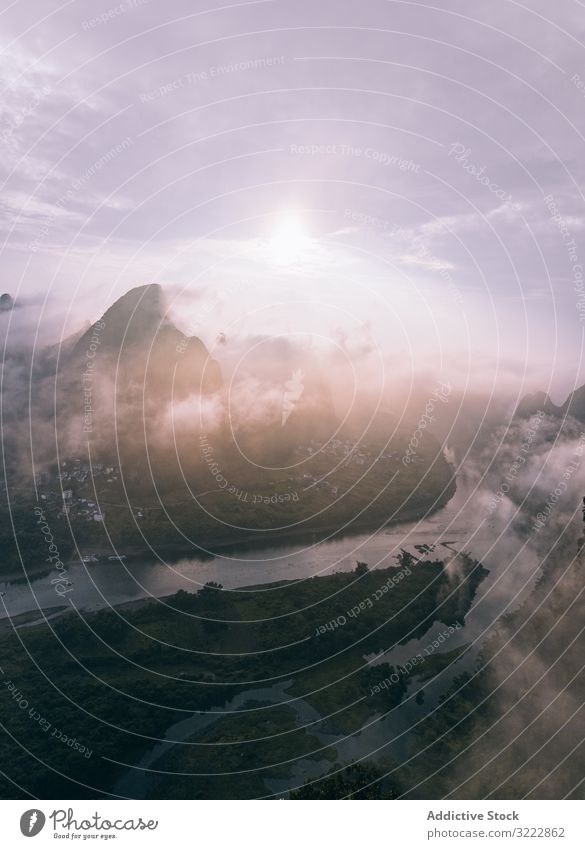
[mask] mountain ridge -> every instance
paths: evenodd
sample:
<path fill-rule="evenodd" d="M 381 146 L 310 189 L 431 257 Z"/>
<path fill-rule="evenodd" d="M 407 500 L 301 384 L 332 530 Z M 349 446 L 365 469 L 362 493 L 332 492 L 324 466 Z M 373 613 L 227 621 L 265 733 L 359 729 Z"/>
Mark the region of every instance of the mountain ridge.
<path fill-rule="evenodd" d="M 173 323 L 166 312 L 162 290 L 159 284 L 146 284 L 131 289 L 114 302 L 82 335 L 65 358 L 64 371 L 70 371 L 73 380 L 87 380 L 88 373 L 95 376 L 95 381 L 108 375 L 128 399 L 150 398 L 159 405 L 172 400 L 182 400 L 192 394 L 206 394 L 218 390 L 222 384 L 221 369 L 201 340 L 197 336 L 186 337 Z"/>
<path fill-rule="evenodd" d="M 547 393 L 543 391 L 537 391 L 524 396 L 516 408 L 515 416 L 528 418 L 540 411 L 552 416 L 562 418 L 569 415 L 585 424 L 585 385 L 572 391 L 561 406 L 554 404 Z"/>

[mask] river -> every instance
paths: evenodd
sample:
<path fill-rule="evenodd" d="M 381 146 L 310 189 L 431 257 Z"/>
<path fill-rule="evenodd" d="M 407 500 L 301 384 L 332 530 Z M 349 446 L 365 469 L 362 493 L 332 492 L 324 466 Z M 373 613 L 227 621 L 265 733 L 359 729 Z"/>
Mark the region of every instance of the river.
<path fill-rule="evenodd" d="M 521 546 L 509 532 L 498 539 L 497 529 L 486 523 L 478 525 L 478 517 L 467 487 L 459 483 L 457 492 L 448 505 L 426 519 L 387 527 L 374 533 L 353 535 L 322 542 L 310 540 L 255 548 L 248 545 L 223 551 L 212 558 L 191 556 L 167 564 L 153 558 L 125 562 L 75 563 L 66 566 L 72 591 L 65 597 L 77 608 L 90 611 L 145 599 L 163 598 L 181 589 L 196 593 L 207 581 L 215 581 L 227 588 L 250 588 L 270 590 L 271 583 L 287 580 L 300 580 L 355 569 L 357 560 L 364 561 L 373 569 L 394 565 L 402 547 L 420 556 L 414 545 L 436 545 L 432 556 L 441 559 L 448 557 L 452 549 L 468 551 L 490 570 L 490 577 L 481 585 L 480 596 L 488 595 L 487 607 L 491 610 L 498 601 L 510 600 L 522 586 L 527 576 L 538 569 L 537 558 L 524 551 L 521 562 L 512 563 Z M 59 574 L 55 571 L 48 574 L 0 581 L 1 602 L 0 619 L 50 609 L 63 604 L 63 598 L 54 591 Z M 493 615 L 486 610 L 488 620 Z"/>

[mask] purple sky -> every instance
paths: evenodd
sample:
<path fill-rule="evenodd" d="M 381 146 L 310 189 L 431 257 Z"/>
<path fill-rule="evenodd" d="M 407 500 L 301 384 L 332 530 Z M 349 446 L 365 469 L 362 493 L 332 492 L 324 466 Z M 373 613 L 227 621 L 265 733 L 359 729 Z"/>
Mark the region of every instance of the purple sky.
<path fill-rule="evenodd" d="M 585 300 L 578 290 L 584 260 L 585 6 L 576 0 L 483 3 L 320 0 L 267 0 L 245 3 L 133 0 L 35 5 L 19 0 L 1 12 L 3 93 L 0 99 L 2 290 L 17 295 L 22 305 L 11 317 L 14 332 L 31 331 L 42 318 L 42 335 L 57 339 L 83 318 L 95 320 L 114 299 L 133 285 L 157 281 L 168 287 L 177 321 L 210 344 L 221 331 L 231 340 L 276 332 L 316 336 L 383 351 L 389 365 L 404 357 L 422 367 L 440 362 L 439 371 L 459 367 L 464 375 L 522 375 L 527 365 L 526 387 L 550 385 L 556 398 L 585 377 L 581 363 Z"/>

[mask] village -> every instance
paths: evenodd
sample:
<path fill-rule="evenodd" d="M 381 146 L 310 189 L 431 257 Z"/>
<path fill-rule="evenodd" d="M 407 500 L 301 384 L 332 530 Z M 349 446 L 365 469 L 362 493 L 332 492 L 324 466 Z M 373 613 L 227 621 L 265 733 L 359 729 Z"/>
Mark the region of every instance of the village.
<path fill-rule="evenodd" d="M 119 466 L 97 462 L 90 464 L 79 459 L 63 461 L 57 469 L 35 473 L 34 481 L 39 500 L 46 505 L 57 509 L 57 519 L 74 518 L 91 522 L 104 522 L 105 512 L 98 504 L 96 498 L 85 497 L 79 492 L 85 490 L 88 485 L 95 489 L 99 486 L 114 490 L 119 478 Z"/>

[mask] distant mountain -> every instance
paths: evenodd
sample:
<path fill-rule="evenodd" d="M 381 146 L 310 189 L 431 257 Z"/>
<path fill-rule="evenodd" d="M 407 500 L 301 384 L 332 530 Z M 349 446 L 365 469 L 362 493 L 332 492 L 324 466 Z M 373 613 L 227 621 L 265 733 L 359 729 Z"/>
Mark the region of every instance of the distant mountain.
<path fill-rule="evenodd" d="M 585 423 L 585 387 L 584 385 L 570 394 L 563 406 L 563 413 L 566 412 L 580 421 Z"/>
<path fill-rule="evenodd" d="M 79 454 L 90 441 L 94 451 L 110 458 L 117 452 L 121 461 L 138 473 L 147 466 L 155 448 L 163 458 L 172 452 L 173 432 L 162 429 L 172 403 L 216 392 L 222 385 L 221 369 L 199 338 L 182 334 L 168 317 L 160 285 L 153 284 L 133 288 L 120 298 L 95 322 L 58 349 L 58 360 L 54 348 L 45 352 L 46 371 L 39 374 L 39 382 L 33 387 L 34 407 L 33 426 L 38 434 L 35 438 L 38 445 L 46 445 L 47 425 L 56 419 L 60 453 L 65 457 Z"/>
<path fill-rule="evenodd" d="M 552 416 L 559 417 L 570 415 L 585 424 L 585 385 L 570 394 L 564 403 L 560 406 L 555 405 L 550 398 L 545 392 L 536 392 L 524 397 L 516 409 L 516 416 L 528 418 L 540 411 Z"/>
<path fill-rule="evenodd" d="M 56 521 L 67 515 L 79 540 L 98 549 L 133 546 L 135 552 L 156 545 L 172 546 L 177 552 L 194 543 L 203 547 L 252 539 L 257 531 L 281 534 L 286 528 L 321 533 L 376 528 L 391 520 L 419 518 L 445 504 L 456 490 L 453 470 L 444 458 L 442 442 L 426 431 L 404 462 L 417 425 L 380 410 L 376 397 L 347 392 L 347 408 L 332 395 L 331 377 L 313 347 L 293 345 L 281 337 L 252 340 L 250 358 L 222 351 L 225 372 L 237 377 L 223 382 L 220 368 L 200 339 L 182 334 L 169 318 L 159 285 L 133 288 L 106 310 L 101 318 L 59 347 L 43 351 L 42 364 L 28 385 L 20 376 L 29 374 L 26 361 L 15 363 L 13 383 L 24 386 L 11 418 L 11 479 L 38 480 Z M 87 519 L 90 500 L 106 512 L 104 522 Z M 58 488 L 71 491 L 64 514 Z"/>
<path fill-rule="evenodd" d="M 14 300 L 12 296 L 8 293 L 3 293 L 5 294 L 0 295 L 0 311 L 4 312 L 5 311 L 11 311 L 14 307 Z"/>
<path fill-rule="evenodd" d="M 65 359 L 64 370 L 88 383 L 88 373 L 93 374 L 96 382 L 108 378 L 115 382 L 117 393 L 124 393 L 125 400 L 152 401 L 159 405 L 172 399 L 181 400 L 192 394 L 213 392 L 220 388 L 222 381 L 219 365 L 211 357 L 202 341 L 196 337 L 185 337 L 166 316 L 161 287 L 155 283 L 132 289 L 114 303 L 99 320 L 86 330 Z"/>
<path fill-rule="evenodd" d="M 547 393 L 540 391 L 529 394 L 524 397 L 516 409 L 516 416 L 529 418 L 540 411 L 553 416 L 562 416 L 562 408 L 555 405 L 552 401 Z"/>

